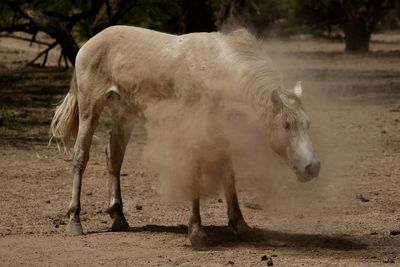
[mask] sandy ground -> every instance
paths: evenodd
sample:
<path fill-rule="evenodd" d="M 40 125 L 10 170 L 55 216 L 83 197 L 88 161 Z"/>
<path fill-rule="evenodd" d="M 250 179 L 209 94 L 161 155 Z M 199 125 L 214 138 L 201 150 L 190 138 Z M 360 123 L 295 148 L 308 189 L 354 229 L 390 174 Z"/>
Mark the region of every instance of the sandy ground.
<path fill-rule="evenodd" d="M 268 262 L 260 260 L 263 255 L 271 256 L 275 266 L 400 266 L 400 235 L 390 235 L 391 230 L 400 230 L 400 33 L 378 34 L 371 45 L 373 53 L 349 55 L 343 54 L 343 43 L 311 39 L 305 36 L 282 41 L 270 40 L 267 48 L 285 74 L 288 87 L 302 79 L 305 92 L 304 102 L 312 119 L 312 132 L 322 163 L 321 177 L 305 184 L 298 183 L 285 165 L 278 164 L 274 179 L 254 188 L 244 184 L 240 186 L 239 195 L 244 215 L 250 225 L 254 227 L 254 239 L 238 240 L 226 226 L 225 203 L 221 195 L 202 201 L 202 218 L 213 244 L 201 250 L 192 249 L 186 236 L 189 211 L 187 203 L 172 203 L 164 201 L 157 192 L 157 175 L 143 165 L 141 153 L 146 142 L 146 135 L 140 124 L 133 134 L 123 168 L 122 187 L 126 216 L 132 228 L 131 232 L 115 233 L 109 231 L 110 219 L 104 211 L 107 205 L 104 151 L 107 133 L 107 119 L 99 128 L 83 183 L 82 205 L 82 218 L 85 235 L 80 237 L 65 236 L 66 210 L 70 197 L 71 181 L 69 157 L 59 152 L 55 146 L 48 147 L 48 129 L 54 106 L 67 91 L 71 70 L 53 67 L 43 69 L 23 66 L 41 47 L 29 47 L 23 42 L 4 38 L 0 40 L 0 198 L 1 202 L 0 223 L 0 266 L 213 266 L 266 266 Z M 57 53 L 50 58 L 50 64 L 57 64 Z"/>

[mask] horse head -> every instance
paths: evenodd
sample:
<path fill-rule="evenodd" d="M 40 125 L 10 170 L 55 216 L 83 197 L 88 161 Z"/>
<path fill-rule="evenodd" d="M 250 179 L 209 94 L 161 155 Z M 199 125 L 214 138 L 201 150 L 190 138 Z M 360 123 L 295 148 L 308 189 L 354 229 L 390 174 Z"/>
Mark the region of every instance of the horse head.
<path fill-rule="evenodd" d="M 268 133 L 272 149 L 286 160 L 287 164 L 292 167 L 299 181 L 306 182 L 319 175 L 320 167 L 320 162 L 315 152 L 309 135 L 310 119 L 303 107 L 300 97 L 302 94 L 301 82 L 299 80 L 292 91 L 280 89 L 276 89 L 272 91 L 267 107 Z"/>

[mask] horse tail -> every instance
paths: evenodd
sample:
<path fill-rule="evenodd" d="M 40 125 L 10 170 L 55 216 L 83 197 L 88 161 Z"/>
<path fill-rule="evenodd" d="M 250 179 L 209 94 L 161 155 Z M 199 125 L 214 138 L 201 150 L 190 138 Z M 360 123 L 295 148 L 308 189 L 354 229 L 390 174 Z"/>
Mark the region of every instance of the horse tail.
<path fill-rule="evenodd" d="M 54 137 L 57 142 L 58 147 L 60 141 L 61 141 L 66 151 L 69 152 L 69 142 L 71 138 L 75 138 L 77 135 L 79 124 L 78 104 L 77 93 L 78 92 L 77 85 L 76 74 L 74 70 L 71 82 L 70 89 L 60 105 L 56 108 L 55 113 L 50 126 L 50 136 L 49 145 Z"/>

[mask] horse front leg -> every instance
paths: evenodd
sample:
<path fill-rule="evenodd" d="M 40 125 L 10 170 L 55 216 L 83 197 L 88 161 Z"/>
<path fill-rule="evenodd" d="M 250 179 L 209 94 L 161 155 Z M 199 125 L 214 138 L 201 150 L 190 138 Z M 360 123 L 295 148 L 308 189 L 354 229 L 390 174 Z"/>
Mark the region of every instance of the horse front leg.
<path fill-rule="evenodd" d="M 251 229 L 245 221 L 242 214 L 239 204 L 235 184 L 235 178 L 234 173 L 231 162 L 229 161 L 225 164 L 224 177 L 224 191 L 226 199 L 227 205 L 227 210 L 229 222 L 229 226 L 240 236 L 248 233 Z"/>
<path fill-rule="evenodd" d="M 109 174 L 108 183 L 109 206 L 107 211 L 112 219 L 112 231 L 129 231 L 130 227 L 123 213 L 123 206 L 120 182 L 120 176 L 121 168 L 126 148 L 129 141 L 132 129 L 132 124 L 126 119 L 130 116 L 125 116 L 117 118 L 114 115 L 114 122 L 110 137 L 109 149 L 110 153 L 109 155 L 106 148 L 106 160 Z"/>
<path fill-rule="evenodd" d="M 206 245 L 206 235 L 203 229 L 201 224 L 200 207 L 200 200 L 201 199 L 197 198 L 193 200 L 192 199 L 191 212 L 191 216 L 189 220 L 188 229 L 188 230 L 189 239 L 193 247 L 201 247 L 205 245 Z"/>
<path fill-rule="evenodd" d="M 207 245 L 206 238 L 206 234 L 201 224 L 200 205 L 200 192 L 201 188 L 202 171 L 200 167 L 197 167 L 193 172 L 193 187 L 195 194 L 193 199 L 191 203 L 191 214 L 188 225 L 188 233 L 189 239 L 193 247 L 202 247 Z"/>

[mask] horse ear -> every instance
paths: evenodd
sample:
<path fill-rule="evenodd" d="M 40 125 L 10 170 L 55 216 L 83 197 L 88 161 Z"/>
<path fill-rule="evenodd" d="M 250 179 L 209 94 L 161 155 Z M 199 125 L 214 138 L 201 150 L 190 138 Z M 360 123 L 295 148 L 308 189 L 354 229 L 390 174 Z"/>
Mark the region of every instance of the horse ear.
<path fill-rule="evenodd" d="M 293 93 L 298 97 L 301 97 L 303 92 L 302 86 L 301 85 L 301 81 L 298 81 L 295 85 L 293 89 Z"/>
<path fill-rule="evenodd" d="M 271 96 L 271 101 L 273 105 L 273 113 L 274 115 L 278 114 L 281 110 L 283 106 L 283 103 L 279 93 L 277 89 L 276 89 L 272 91 Z"/>

